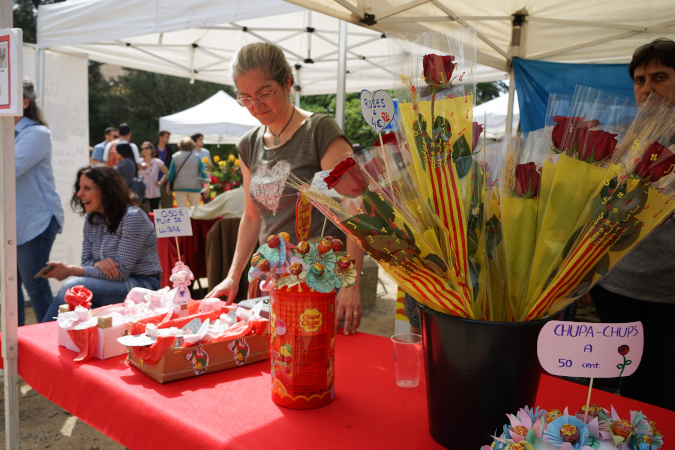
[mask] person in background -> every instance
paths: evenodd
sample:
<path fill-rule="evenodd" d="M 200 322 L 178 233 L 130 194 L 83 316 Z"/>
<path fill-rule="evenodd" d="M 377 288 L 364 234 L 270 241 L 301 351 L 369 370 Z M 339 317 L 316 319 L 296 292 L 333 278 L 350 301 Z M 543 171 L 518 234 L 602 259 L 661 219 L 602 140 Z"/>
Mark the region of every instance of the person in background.
<path fill-rule="evenodd" d="M 209 150 L 203 147 L 204 139 L 203 134 L 198 133 L 191 136 L 191 138 L 195 144 L 195 151 L 205 165 L 213 164 L 212 163 L 211 155 Z M 204 190 L 202 193 L 202 197 L 204 204 L 208 204 L 211 200 L 211 195 L 209 190 Z"/>
<path fill-rule="evenodd" d="M 132 131 L 129 125 L 125 123 L 121 123 L 118 129 L 119 138 L 107 144 L 104 152 L 103 161 L 109 166 L 113 167 L 117 164 L 116 155 L 116 147 L 118 144 L 125 143 L 130 145 L 134 155 L 134 160 L 138 165 L 141 162 L 138 148 L 135 144 L 131 142 Z"/>
<path fill-rule="evenodd" d="M 33 278 L 37 273 L 46 266 L 56 234 L 62 231 L 64 220 L 64 212 L 61 200 L 56 188 L 52 160 L 52 146 L 51 135 L 43 114 L 36 102 L 36 93 L 33 83 L 29 80 L 23 80 L 23 117 L 15 117 L 15 159 L 16 193 L 18 294 L 17 303 L 19 327 L 25 324 L 25 301 L 22 286 L 26 288 L 38 323 L 42 320 L 52 300 L 52 295 L 48 280 L 41 277 Z"/>
<path fill-rule="evenodd" d="M 141 178 L 145 186 L 145 196 L 146 206 L 152 211 L 159 208 L 161 196 L 161 187 L 166 181 L 168 177 L 168 169 L 161 159 L 156 157 L 154 144 L 146 140 L 141 146 L 141 154 L 142 158 L 141 167 Z"/>
<path fill-rule="evenodd" d="M 117 128 L 111 127 L 105 128 L 104 137 L 104 141 L 100 142 L 101 143 L 95 145 L 92 152 L 90 162 L 92 164 L 100 164 L 104 163 L 103 158 L 105 150 L 106 145 L 116 139 L 119 139 L 119 134 Z"/>
<path fill-rule="evenodd" d="M 671 377 L 675 370 L 675 340 L 672 336 L 672 321 L 675 316 L 675 221 L 671 218 L 648 236 L 616 265 L 590 292 L 602 322 L 615 323 L 641 321 L 644 329 L 644 350 L 641 362 L 634 374 L 621 379 L 621 394 L 635 399 L 675 411 L 675 385 Z M 630 75 L 633 80 L 635 98 L 638 103 L 644 103 L 649 95 L 658 95 L 675 106 L 675 41 L 662 38 L 640 47 L 634 52 L 629 68 Z M 670 150 L 675 150 L 675 146 L 671 141 Z"/>
<path fill-rule="evenodd" d="M 116 145 L 117 159 L 117 163 L 114 168 L 121 174 L 127 186 L 130 186 L 132 182 L 137 175 L 138 168 L 134 160 L 134 155 L 130 145 L 125 143 L 120 143 Z"/>
<path fill-rule="evenodd" d="M 77 173 L 71 204 L 72 208 L 84 216 L 82 260 L 80 265 L 73 265 L 61 262 L 47 262 L 54 268 L 42 277 L 60 280 L 67 279 L 52 302 L 43 320 L 52 321 L 57 316 L 59 306 L 63 304 L 66 291 L 74 286 L 83 285 L 93 294 L 92 308 L 122 302 L 134 286 L 159 291 L 162 270 L 157 253 L 157 240 L 154 227 L 147 214 L 134 197 L 119 173 L 107 165 L 96 165 L 82 168 Z"/>
<path fill-rule="evenodd" d="M 323 114 L 314 114 L 296 107 L 289 101 L 293 82 L 293 72 L 280 48 L 267 42 L 243 46 L 232 60 L 233 79 L 239 92 L 238 100 L 262 125 L 245 134 L 237 144 L 245 194 L 245 206 L 239 229 L 234 257 L 227 277 L 207 294 L 207 298 L 226 296 L 229 304 L 236 298 L 242 273 L 249 264 L 249 259 L 257 245 L 265 242 L 268 236 L 286 232 L 291 236 L 295 236 L 295 207 L 299 192 L 285 185 L 291 173 L 300 179 L 311 179 L 318 170 L 330 170 L 352 153 L 352 146 L 333 118 Z M 336 332 L 343 319 L 345 335 L 354 334 L 360 322 L 361 308 L 359 285 L 364 252 L 351 239 L 344 241 L 345 235 L 329 221 L 322 233 L 325 217 L 313 207 L 310 237 L 331 236 L 342 239 L 346 245 L 346 251 L 355 258 L 356 284 L 339 290 L 336 297 L 335 326 Z"/>
<path fill-rule="evenodd" d="M 194 150 L 194 143 L 191 138 L 186 137 L 181 139 L 178 146 L 179 151 L 173 155 L 172 161 L 169 170 L 168 179 L 169 183 L 173 183 L 173 190 L 176 196 L 176 203 L 178 207 L 183 207 L 188 206 L 188 201 L 190 206 L 198 206 L 200 202 L 203 183 L 202 179 L 206 178 L 205 167 L 198 155 Z"/>
<path fill-rule="evenodd" d="M 208 161 L 204 164 L 212 164 L 211 154 L 209 150 L 204 147 L 204 137 L 202 133 L 198 133 L 191 136 L 191 138 L 195 145 L 195 151 L 203 162 L 206 157 Z"/>
<path fill-rule="evenodd" d="M 167 168 L 170 167 L 173 153 L 173 149 L 169 144 L 171 133 L 165 130 L 160 130 L 158 133 L 158 138 L 156 146 L 157 158 L 159 158 Z M 169 208 L 173 207 L 173 195 L 167 182 L 166 187 L 161 189 L 160 190 L 161 197 L 160 202 L 161 208 Z M 158 182 L 162 175 L 158 174 Z"/>

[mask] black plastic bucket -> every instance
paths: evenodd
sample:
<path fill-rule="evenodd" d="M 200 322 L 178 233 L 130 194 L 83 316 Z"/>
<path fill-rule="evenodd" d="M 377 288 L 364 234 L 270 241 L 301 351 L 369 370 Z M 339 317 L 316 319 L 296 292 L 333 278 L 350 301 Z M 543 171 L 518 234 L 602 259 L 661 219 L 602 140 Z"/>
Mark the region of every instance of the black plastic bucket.
<path fill-rule="evenodd" d="M 421 306 L 429 427 L 431 436 L 440 444 L 452 450 L 479 449 L 480 445 L 492 443 L 491 435 L 501 435 L 503 426 L 507 421 L 506 414 L 514 414 L 525 405 L 534 406 L 542 369 L 537 358 L 537 341 L 539 332 L 547 320 L 514 323 L 467 320 L 439 313 Z"/>

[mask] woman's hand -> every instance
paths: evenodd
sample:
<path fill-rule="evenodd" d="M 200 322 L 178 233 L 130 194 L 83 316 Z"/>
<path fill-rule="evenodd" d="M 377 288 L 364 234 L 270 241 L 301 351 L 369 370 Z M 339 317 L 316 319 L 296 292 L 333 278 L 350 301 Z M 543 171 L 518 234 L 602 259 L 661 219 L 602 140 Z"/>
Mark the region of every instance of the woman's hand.
<path fill-rule="evenodd" d="M 74 266 L 67 264 L 59 262 L 48 262 L 45 264 L 54 268 L 42 276 L 44 278 L 53 278 L 61 281 L 69 277 L 74 274 L 72 270 Z"/>
<path fill-rule="evenodd" d="M 120 264 L 111 258 L 107 258 L 97 262 L 93 265 L 103 272 L 107 276 L 111 279 L 116 278 L 119 274 L 118 268 Z"/>
<path fill-rule="evenodd" d="M 352 286 L 340 289 L 336 297 L 335 332 L 337 333 L 343 318 L 344 318 L 344 335 L 354 334 L 359 326 L 361 317 L 361 305 L 359 285 L 357 284 Z"/>
<path fill-rule="evenodd" d="M 239 287 L 239 280 L 235 280 L 233 277 L 228 276 L 208 293 L 204 298 L 219 298 L 223 296 L 227 296 L 226 304 L 229 305 L 235 300 Z"/>

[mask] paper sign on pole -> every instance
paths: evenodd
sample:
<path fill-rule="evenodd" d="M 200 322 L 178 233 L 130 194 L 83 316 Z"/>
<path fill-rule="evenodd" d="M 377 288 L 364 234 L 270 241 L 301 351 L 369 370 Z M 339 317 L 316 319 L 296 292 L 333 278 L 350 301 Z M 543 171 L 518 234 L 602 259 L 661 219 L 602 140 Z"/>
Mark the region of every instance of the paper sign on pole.
<path fill-rule="evenodd" d="M 538 355 L 541 366 L 551 374 L 563 376 L 591 378 L 607 378 L 624 377 L 634 373 L 640 362 L 643 353 L 644 341 L 643 327 L 641 322 L 623 323 L 598 323 L 550 321 L 541 330 L 538 340 Z"/>
<path fill-rule="evenodd" d="M 21 57 L 22 43 L 22 29 L 13 29 L 5 28 L 0 30 L 0 116 L 21 116 L 23 113 L 23 83 L 21 78 L 22 70 L 22 61 Z"/>
<path fill-rule="evenodd" d="M 362 114 L 365 120 L 376 133 L 380 133 L 389 123 L 393 119 L 395 112 L 395 106 L 393 100 L 387 91 L 383 90 L 377 90 L 374 94 L 367 90 L 362 90 L 360 98 Z"/>
<path fill-rule="evenodd" d="M 193 236 L 188 206 L 176 208 L 158 209 L 154 210 L 154 218 L 156 233 L 158 238 L 181 236 Z"/>

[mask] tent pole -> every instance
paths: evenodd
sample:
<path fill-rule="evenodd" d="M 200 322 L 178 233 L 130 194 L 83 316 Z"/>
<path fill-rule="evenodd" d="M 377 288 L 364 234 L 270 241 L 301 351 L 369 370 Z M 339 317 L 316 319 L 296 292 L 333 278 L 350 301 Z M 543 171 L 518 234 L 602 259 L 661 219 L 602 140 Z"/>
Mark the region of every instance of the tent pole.
<path fill-rule="evenodd" d="M 346 81 L 346 68 L 347 46 L 347 22 L 341 20 L 339 23 L 338 54 L 338 78 L 336 102 L 336 116 L 335 118 L 338 124 L 343 131 L 345 130 L 345 123 Z"/>
<path fill-rule="evenodd" d="M 512 57 L 523 57 L 525 45 L 527 19 L 528 11 L 524 8 L 512 14 L 512 36 L 509 49 L 509 90 L 508 107 L 506 122 L 506 134 L 509 135 L 512 133 L 513 123 L 513 112 L 515 92 L 515 75 Z"/>
<path fill-rule="evenodd" d="M 16 218 L 16 203 L 14 133 L 14 116 L 5 116 L 0 119 L 0 173 L 2 177 L 0 184 L 0 233 L 2 237 L 2 245 L 0 245 L 0 272 L 2 276 L 0 294 L 2 337 L 1 347 L 3 360 L 5 439 L 5 448 L 12 450 L 19 449 L 18 341 L 17 336 L 18 314 L 17 295 L 18 291 L 17 280 Z M 13 28 L 13 2 L 9 0 L 0 0 L 0 28 Z M 16 55 L 10 55 L 10 60 L 22 72 L 22 42 L 18 42 Z"/>
<path fill-rule="evenodd" d="M 45 50 L 39 47 L 37 57 L 37 72 L 38 80 L 35 80 L 37 84 L 38 94 L 39 98 L 38 100 L 40 107 L 44 109 L 45 105 L 44 100 L 45 93 L 44 84 L 44 78 L 45 56 Z"/>

